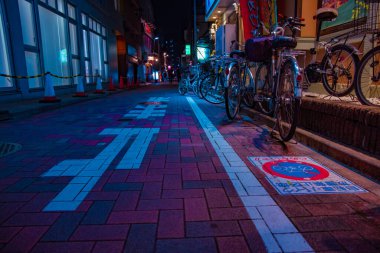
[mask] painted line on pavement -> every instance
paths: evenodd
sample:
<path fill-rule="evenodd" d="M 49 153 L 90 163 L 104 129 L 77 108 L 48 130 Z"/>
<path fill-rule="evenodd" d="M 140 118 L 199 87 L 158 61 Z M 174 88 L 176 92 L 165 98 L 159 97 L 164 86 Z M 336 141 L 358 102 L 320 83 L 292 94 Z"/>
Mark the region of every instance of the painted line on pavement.
<path fill-rule="evenodd" d="M 153 137 L 153 135 L 158 133 L 160 129 L 158 128 L 145 128 L 147 129 L 142 129 L 122 159 L 119 163 L 116 169 L 139 169 L 141 165 L 143 159 L 148 148 Z"/>
<path fill-rule="evenodd" d="M 226 171 L 237 193 L 241 199 L 260 235 L 263 240 L 268 252 L 313 252 L 313 250 L 303 237 L 261 184 L 243 161 L 224 138 L 191 97 L 186 98 L 208 138 Z"/>
<path fill-rule="evenodd" d="M 128 113 L 123 116 L 124 120 L 126 118 L 147 119 L 151 117 L 161 117 L 165 116 L 167 106 L 166 104 L 162 104 L 160 103 L 165 103 L 169 101 L 169 97 L 150 97 L 147 102 L 149 104 L 142 106 L 144 105 L 137 105 L 134 110 L 129 111 Z"/>
<path fill-rule="evenodd" d="M 100 153 L 92 159 L 64 160 L 43 174 L 42 177 L 49 177 L 72 176 L 74 177 L 66 187 L 44 208 L 44 211 L 74 211 L 82 202 L 114 160 L 128 142 L 129 139 L 134 135 L 138 135 L 134 143 L 133 148 L 137 148 L 139 151 L 137 158 L 142 160 L 153 134 L 158 133 L 158 128 L 109 128 L 102 131 L 99 135 L 116 135 L 118 136 Z M 133 151 L 131 146 L 127 151 Z"/>

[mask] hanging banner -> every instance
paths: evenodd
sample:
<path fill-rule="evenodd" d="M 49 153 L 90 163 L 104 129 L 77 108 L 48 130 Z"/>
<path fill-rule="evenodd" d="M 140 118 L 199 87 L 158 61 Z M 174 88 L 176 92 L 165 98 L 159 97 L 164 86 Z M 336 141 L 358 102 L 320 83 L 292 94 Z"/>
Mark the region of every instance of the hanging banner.
<path fill-rule="evenodd" d="M 277 22 L 276 0 L 269 0 L 265 1 L 259 0 L 240 0 L 240 7 L 244 30 L 244 39 L 247 40 L 263 33 L 259 29 L 259 25 L 261 21 L 268 30 Z"/>

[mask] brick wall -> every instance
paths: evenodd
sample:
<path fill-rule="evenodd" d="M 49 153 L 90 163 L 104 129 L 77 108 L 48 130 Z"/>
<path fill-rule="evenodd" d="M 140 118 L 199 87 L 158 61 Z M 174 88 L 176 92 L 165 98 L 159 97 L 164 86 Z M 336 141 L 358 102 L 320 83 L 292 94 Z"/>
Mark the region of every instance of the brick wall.
<path fill-rule="evenodd" d="M 307 98 L 303 98 L 301 108 L 301 116 L 299 124 L 300 127 L 341 143 L 354 147 L 371 155 L 380 158 L 380 108 L 371 107 L 347 103 L 316 99 Z"/>

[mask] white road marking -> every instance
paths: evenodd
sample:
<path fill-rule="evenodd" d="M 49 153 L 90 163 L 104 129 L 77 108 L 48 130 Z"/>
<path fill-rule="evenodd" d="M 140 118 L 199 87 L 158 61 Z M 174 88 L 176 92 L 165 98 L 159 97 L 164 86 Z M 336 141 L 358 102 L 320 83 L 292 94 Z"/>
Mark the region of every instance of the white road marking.
<path fill-rule="evenodd" d="M 153 137 L 153 135 L 158 133 L 160 129 L 158 128 L 145 128 L 147 129 L 142 129 L 120 162 L 117 167 L 117 169 L 139 169 L 141 165 L 143 159 L 148 148 Z"/>
<path fill-rule="evenodd" d="M 136 147 L 139 152 L 135 157 L 136 161 L 140 161 L 140 163 L 136 162 L 136 166 L 141 163 L 142 160 L 153 134 L 158 132 L 157 128 L 150 129 L 150 128 L 113 128 L 109 129 L 104 129 L 99 135 L 118 135 L 106 148 L 93 159 L 66 160 L 61 162 L 42 175 L 44 177 L 72 176 L 74 177 L 68 185 L 44 208 L 44 211 L 74 211 L 82 202 L 108 168 L 112 162 L 133 135 L 138 135 L 134 143 L 134 146 L 129 148 L 128 152 Z"/>
<path fill-rule="evenodd" d="M 160 104 L 160 103 L 169 101 L 169 98 L 161 97 L 150 97 L 148 100 L 147 105 L 137 105 L 134 110 L 129 111 L 129 112 L 122 117 L 127 118 L 146 119 L 152 117 L 161 117 L 165 116 L 167 105 L 163 104 Z"/>
<path fill-rule="evenodd" d="M 257 179 L 244 162 L 224 138 L 191 97 L 186 97 L 189 103 L 221 162 L 229 176 L 237 192 L 248 212 L 260 235 L 263 240 L 268 252 L 314 252 L 310 246 L 275 202 L 269 194 L 262 186 Z M 252 194 L 252 187 L 260 187 L 260 195 Z"/>

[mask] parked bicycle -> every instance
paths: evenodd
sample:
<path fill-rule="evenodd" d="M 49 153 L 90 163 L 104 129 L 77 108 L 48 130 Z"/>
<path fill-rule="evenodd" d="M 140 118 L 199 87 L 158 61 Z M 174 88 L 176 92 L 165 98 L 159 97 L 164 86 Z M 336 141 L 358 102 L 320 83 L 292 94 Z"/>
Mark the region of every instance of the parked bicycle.
<path fill-rule="evenodd" d="M 204 77 L 200 84 L 200 92 L 205 100 L 213 104 L 219 104 L 224 102 L 224 90 L 226 78 L 225 72 L 226 66 L 231 60 L 229 57 L 223 56 L 216 56 L 210 57 L 211 65 L 211 70 L 208 75 Z"/>
<path fill-rule="evenodd" d="M 356 32 L 363 34 L 369 39 L 368 42 L 372 49 L 365 54 L 361 60 L 356 77 L 356 88 L 355 90 L 359 100 L 362 104 L 380 107 L 380 16 L 379 11 L 380 5 L 379 1 L 366 0 L 366 11 L 363 13 L 365 17 L 359 15 L 355 27 Z M 361 21 L 365 19 L 365 22 Z"/>
<path fill-rule="evenodd" d="M 311 83 L 318 83 L 322 82 L 324 88 L 330 95 L 339 97 L 347 95 L 353 91 L 355 82 L 355 74 L 358 68 L 359 64 L 358 50 L 354 47 L 348 44 L 349 34 L 344 34 L 338 38 L 336 37 L 328 41 L 320 41 L 320 35 L 323 22 L 332 21 L 338 17 L 338 11 L 333 8 L 320 8 L 314 17 L 318 23 L 317 35 L 314 45 L 314 47 L 309 50 L 312 56 L 312 60 L 305 69 L 305 80 L 309 87 Z M 317 62 L 317 54 L 322 47 L 324 50 L 324 54 L 321 62 Z"/>
<path fill-rule="evenodd" d="M 254 82 L 252 73 L 248 68 L 248 62 L 262 62 L 257 68 L 255 84 L 253 85 L 254 99 L 259 105 L 263 112 L 274 115 L 276 119 L 276 124 L 274 128 L 278 127 L 280 136 L 283 141 L 289 141 L 294 135 L 297 124 L 301 98 L 302 94 L 302 75 L 296 59 L 297 51 L 292 50 L 297 46 L 297 40 L 293 37 L 284 36 L 285 27 L 289 27 L 291 30 L 303 26 L 298 19 L 287 18 L 281 27 L 277 27 L 272 33 L 272 36 L 254 38 L 247 41 L 245 47 L 245 52 L 237 51 L 231 53 L 246 59 L 239 63 L 232 65 L 228 78 L 228 87 L 226 87 L 226 105 L 227 115 L 235 117 L 244 93 L 248 76 L 249 84 Z"/>
<path fill-rule="evenodd" d="M 191 91 L 199 97 L 202 98 L 202 95 L 199 88 L 201 80 L 204 78 L 207 73 L 203 71 L 201 64 L 198 64 L 198 65 L 183 69 L 182 73 L 182 77 L 178 85 L 178 90 L 181 95 L 185 95 L 187 92 Z"/>

